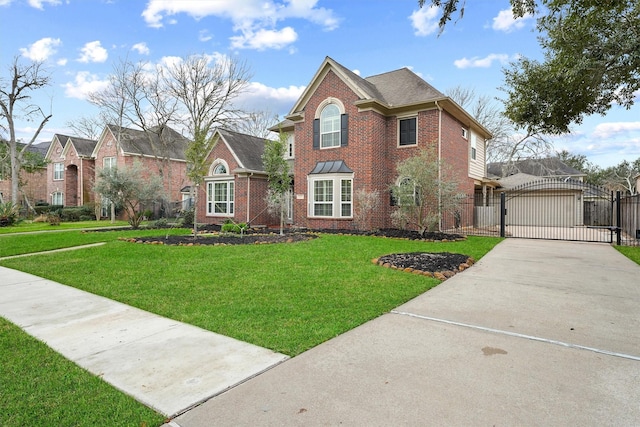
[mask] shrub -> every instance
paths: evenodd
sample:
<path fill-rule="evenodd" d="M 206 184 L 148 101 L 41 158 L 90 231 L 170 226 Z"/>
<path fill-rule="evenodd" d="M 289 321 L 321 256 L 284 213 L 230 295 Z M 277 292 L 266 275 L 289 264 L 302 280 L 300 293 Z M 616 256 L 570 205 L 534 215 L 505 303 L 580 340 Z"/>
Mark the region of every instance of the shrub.
<path fill-rule="evenodd" d="M 67 222 L 74 222 L 81 221 L 83 217 L 86 218 L 88 217 L 90 221 L 91 220 L 95 219 L 93 209 L 89 206 L 82 206 L 78 207 L 65 207 L 60 210 L 60 220 Z"/>
<path fill-rule="evenodd" d="M 179 218 L 182 220 L 182 225 L 185 227 L 192 227 L 194 222 L 194 208 L 183 210 Z"/>
<path fill-rule="evenodd" d="M 167 218 L 160 218 L 154 222 L 153 223 L 153 227 L 158 228 L 164 228 L 168 226 L 168 222 Z"/>
<path fill-rule="evenodd" d="M 236 223 L 231 220 L 226 220 L 224 224 L 222 225 L 221 230 L 223 232 L 242 234 L 248 227 L 247 223 Z"/>
<path fill-rule="evenodd" d="M 4 203 L 0 203 L 0 227 L 10 226 L 16 223 L 19 217 L 19 206 L 11 202 Z"/>
<path fill-rule="evenodd" d="M 61 222 L 60 217 L 57 213 L 50 213 L 48 214 L 47 215 L 47 220 L 51 226 L 55 226 L 60 225 Z"/>

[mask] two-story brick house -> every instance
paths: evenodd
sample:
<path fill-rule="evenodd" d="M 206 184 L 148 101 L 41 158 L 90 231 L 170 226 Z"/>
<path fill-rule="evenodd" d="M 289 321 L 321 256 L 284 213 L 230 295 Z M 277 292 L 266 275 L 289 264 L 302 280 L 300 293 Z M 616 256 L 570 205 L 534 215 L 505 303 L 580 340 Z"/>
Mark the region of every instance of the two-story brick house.
<path fill-rule="evenodd" d="M 369 220 L 371 228 L 392 228 L 391 219 L 392 206 L 389 189 L 397 177 L 396 167 L 399 162 L 417 154 L 419 149 L 431 146 L 439 159 L 453 171 L 461 192 L 470 195 L 483 190 L 486 181 L 485 152 L 486 142 L 491 136 L 490 132 L 450 98 L 444 95 L 407 68 L 365 78 L 360 77 L 332 59 L 327 57 L 278 129 L 291 134 L 292 140 L 289 152 L 293 158 L 294 189 L 293 225 L 314 228 L 352 228 L 354 219 L 354 194 L 359 189 L 379 192 L 381 204 Z"/>
<path fill-rule="evenodd" d="M 91 154 L 94 161 L 96 175 L 101 169 L 116 167 L 130 167 L 136 162 L 141 163 L 144 176 L 159 175 L 163 180 L 164 196 L 167 201 L 174 202 L 180 202 L 182 197 L 182 189 L 190 184 L 186 175 L 187 167 L 185 152 L 189 141 L 179 133 L 169 127 L 165 127 L 160 131 L 144 131 L 112 125 L 107 125 L 101 134 Z M 96 200 L 98 204 L 102 205 L 101 216 L 108 216 L 108 206 L 100 200 Z M 160 212 L 163 206 L 156 206 L 156 215 L 162 214 L 166 215 L 169 212 Z M 177 204 L 171 208 L 181 208 Z"/>
<path fill-rule="evenodd" d="M 98 141 L 78 137 L 59 134 L 55 134 L 44 158 L 48 161 L 46 178 L 47 202 L 53 205 L 80 206 L 90 203 L 94 200 L 92 189 L 94 181 L 94 161 L 92 153 Z"/>

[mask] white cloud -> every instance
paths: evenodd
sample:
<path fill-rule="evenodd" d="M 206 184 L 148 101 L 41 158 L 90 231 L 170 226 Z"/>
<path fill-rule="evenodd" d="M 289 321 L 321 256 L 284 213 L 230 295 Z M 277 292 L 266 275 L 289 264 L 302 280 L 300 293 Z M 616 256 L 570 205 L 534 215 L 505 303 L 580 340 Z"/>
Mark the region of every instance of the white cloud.
<path fill-rule="evenodd" d="M 278 22 L 288 19 L 303 19 L 321 25 L 324 29 L 329 31 L 338 27 L 340 21 L 331 9 L 317 7 L 318 0 L 287 0 L 283 2 L 276 0 L 244 0 L 239 8 L 237 0 L 197 1 L 171 0 L 149 0 L 147 6 L 142 15 L 148 26 L 158 28 L 163 27 L 170 17 L 183 13 L 188 15 L 197 20 L 210 16 L 215 16 L 232 21 L 234 31 L 240 34 L 231 38 L 232 46 L 236 47 L 262 50 L 271 48 L 280 49 L 297 40 L 297 32 L 290 26 L 281 29 L 277 29 Z M 203 40 L 203 32 L 199 39 Z M 205 32 L 204 37 L 209 37 Z"/>
<path fill-rule="evenodd" d="M 520 18 L 514 18 L 512 9 L 506 9 L 500 11 L 497 16 L 493 18 L 492 28 L 497 31 L 502 31 L 508 33 L 522 28 L 526 25 L 527 21 L 533 18 L 531 14 L 526 14 Z"/>
<path fill-rule="evenodd" d="M 61 4 L 61 0 L 29 0 L 28 2 L 30 6 L 40 10 L 44 10 L 44 6 L 42 6 L 46 3 L 51 5 L 54 6 Z"/>
<path fill-rule="evenodd" d="M 21 48 L 20 50 L 23 56 L 34 61 L 44 61 L 57 52 L 56 48 L 61 44 L 61 40 L 48 37 L 39 40 L 30 45 L 28 48 Z"/>
<path fill-rule="evenodd" d="M 55 63 L 60 66 L 65 66 L 67 64 L 68 60 L 67 58 L 61 58 Z"/>
<path fill-rule="evenodd" d="M 88 95 L 93 92 L 97 92 L 104 89 L 108 86 L 109 82 L 108 80 L 100 80 L 98 76 L 85 71 L 76 74 L 75 78 L 73 82 L 69 82 L 63 85 L 65 89 L 65 95 L 70 98 L 87 99 Z"/>
<path fill-rule="evenodd" d="M 100 41 L 93 41 L 85 44 L 81 49 L 81 55 L 78 61 L 83 63 L 96 62 L 100 63 L 105 62 L 108 57 L 108 54 L 106 49 L 102 47 Z"/>
<path fill-rule="evenodd" d="M 638 122 L 617 122 L 601 123 L 596 126 L 591 136 L 595 138 L 605 139 L 610 138 L 617 135 L 626 134 L 632 132 L 640 132 L 640 121 Z"/>
<path fill-rule="evenodd" d="M 201 30 L 199 33 L 199 38 L 198 36 L 199 41 L 204 42 L 211 40 L 213 37 L 210 35 L 208 30 Z"/>
<path fill-rule="evenodd" d="M 490 68 L 495 60 L 503 64 L 509 61 L 509 56 L 506 54 L 491 54 L 483 58 L 476 57 L 470 58 L 466 58 L 459 59 L 454 61 L 454 65 L 458 68 L 462 69 L 469 68 Z"/>
<path fill-rule="evenodd" d="M 305 86 L 294 86 L 275 88 L 268 86 L 258 82 L 251 82 L 248 87 L 237 100 L 238 105 L 247 110 L 252 111 L 271 111 L 278 114 L 286 114 L 303 93 Z"/>
<path fill-rule="evenodd" d="M 138 52 L 139 54 L 144 55 L 148 55 L 150 54 L 150 50 L 146 44 L 147 43 L 141 42 L 137 43 L 132 46 L 132 49 Z"/>
<path fill-rule="evenodd" d="M 414 12 L 409 17 L 415 30 L 414 34 L 418 36 L 426 36 L 438 31 L 438 22 L 439 8 L 432 6 L 427 7 L 425 6 Z"/>
<path fill-rule="evenodd" d="M 233 48 L 244 49 L 253 49 L 261 51 L 267 49 L 281 49 L 294 42 L 297 40 L 298 36 L 294 29 L 290 27 L 285 27 L 281 31 L 261 29 L 255 32 L 248 30 L 243 32 L 243 36 L 237 36 L 231 37 L 231 45 Z"/>
<path fill-rule="evenodd" d="M 5 6 L 7 6 L 11 4 L 12 0 L 0 0 L 0 7 Z"/>

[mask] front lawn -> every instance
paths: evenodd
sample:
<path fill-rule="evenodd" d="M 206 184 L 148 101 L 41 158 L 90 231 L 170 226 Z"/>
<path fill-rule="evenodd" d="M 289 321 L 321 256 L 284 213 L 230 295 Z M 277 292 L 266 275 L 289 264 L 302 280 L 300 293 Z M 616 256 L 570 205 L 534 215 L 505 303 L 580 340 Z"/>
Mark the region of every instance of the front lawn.
<path fill-rule="evenodd" d="M 491 249 L 500 239 L 471 237 L 465 242 L 433 243 L 359 236 L 323 235 L 319 239 L 291 244 L 184 247 L 145 245 L 112 240 L 126 232 L 80 233 L 83 240 L 95 234 L 109 241 L 106 245 L 76 251 L 47 254 L 1 261 L 2 265 L 20 270 L 110 298 L 152 312 L 293 356 L 382 314 L 438 284 L 437 280 L 378 267 L 371 263 L 371 259 L 396 252 L 445 251 L 462 253 L 478 259 Z M 0 244 L 9 237 L 15 238 L 11 246 L 34 236 L 0 236 Z"/>
<path fill-rule="evenodd" d="M 21 251 L 34 252 L 33 247 L 51 248 L 106 240 L 106 245 L 71 251 L 0 260 L 1 265 L 30 273 L 113 299 L 142 309 L 293 356 L 347 331 L 392 309 L 438 284 L 436 279 L 380 267 L 371 263 L 372 258 L 399 252 L 454 252 L 466 254 L 478 260 L 499 242 L 500 238 L 472 237 L 463 242 L 431 243 L 366 236 L 322 235 L 318 239 L 289 244 L 184 247 L 139 244 L 116 240 L 120 236 L 164 234 L 163 230 L 86 233 L 77 232 L 6 236 L 0 236 L 0 252 L 15 254 Z M 12 345 L 17 339 L 25 349 L 34 345 L 39 348 L 26 353 L 3 350 L 2 366 L 18 366 L 16 375 L 0 376 L 3 393 L 2 414 L 16 409 L 27 415 L 8 425 L 102 425 L 89 414 L 80 413 L 75 422 L 48 422 L 58 418 L 41 418 L 55 406 L 55 415 L 64 412 L 76 413 L 74 395 L 57 394 L 71 375 L 85 377 L 74 381 L 92 383 L 91 374 L 81 370 L 79 374 L 71 362 L 61 368 L 51 369 L 49 359 L 57 354 L 4 321 L 0 325 L 3 329 L 2 345 Z M 148 418 L 141 409 L 123 409 L 118 419 L 132 421 L 122 425 L 144 425 L 142 419 L 150 419 L 148 426 L 160 424 L 159 418 Z M 23 401 L 27 383 L 43 388 L 37 398 Z M 106 394 L 99 399 L 108 408 L 121 398 Z M 106 415 L 103 424 L 118 425 Z M 13 338 L 5 340 L 4 334 Z"/>
<path fill-rule="evenodd" d="M 89 228 L 105 228 L 123 226 L 129 226 L 128 221 L 117 221 L 113 224 L 108 220 L 104 220 L 100 221 L 91 221 L 69 222 L 62 222 L 58 225 L 51 225 L 47 222 L 41 222 L 23 221 L 15 225 L 4 227 L 0 227 L 0 234 L 5 234 L 21 232 L 50 231 L 56 231 L 72 229 Z"/>
<path fill-rule="evenodd" d="M 615 246 L 616 249 L 621 253 L 633 261 L 640 265 L 640 246 Z"/>

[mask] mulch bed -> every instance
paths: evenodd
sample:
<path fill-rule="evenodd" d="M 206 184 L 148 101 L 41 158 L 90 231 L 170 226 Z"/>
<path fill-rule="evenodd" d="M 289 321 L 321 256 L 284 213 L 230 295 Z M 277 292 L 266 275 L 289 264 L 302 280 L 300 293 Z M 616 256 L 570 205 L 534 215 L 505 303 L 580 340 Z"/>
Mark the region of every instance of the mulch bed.
<path fill-rule="evenodd" d="M 160 245 L 197 246 L 206 245 L 222 246 L 226 245 L 292 243 L 310 240 L 318 237 L 320 233 L 331 234 L 338 234 L 361 235 L 435 242 L 446 242 L 464 240 L 465 236 L 457 234 L 436 232 L 426 232 L 422 234 L 414 231 L 390 229 L 362 232 L 350 230 L 322 230 L 296 231 L 288 230 L 282 235 L 276 232 L 268 232 L 257 230 L 249 230 L 241 235 L 230 233 L 221 233 L 217 226 L 206 226 L 199 228 L 200 233 L 196 239 L 193 235 L 177 236 L 173 235 L 154 237 L 126 238 L 121 239 L 129 242 Z M 474 260 L 466 255 L 446 252 L 436 253 L 414 252 L 387 255 L 372 260 L 375 264 L 394 269 L 444 280 L 469 267 L 473 264 Z"/>

